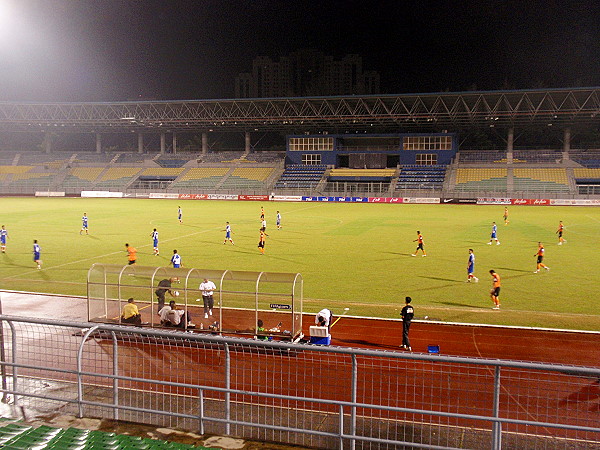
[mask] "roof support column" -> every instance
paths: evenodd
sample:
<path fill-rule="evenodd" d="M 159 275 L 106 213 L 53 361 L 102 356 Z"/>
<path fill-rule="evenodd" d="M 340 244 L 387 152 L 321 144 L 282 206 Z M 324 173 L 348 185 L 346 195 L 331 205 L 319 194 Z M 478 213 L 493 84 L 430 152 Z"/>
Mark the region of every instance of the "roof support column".
<path fill-rule="evenodd" d="M 251 139 L 250 132 L 246 131 L 245 134 L 245 153 L 247 154 L 251 152 Z"/>
<path fill-rule="evenodd" d="M 571 135 L 571 128 L 567 126 L 564 130 L 563 141 L 563 152 L 567 152 L 570 151 Z"/>
<path fill-rule="evenodd" d="M 513 160 L 513 156 L 514 134 L 514 128 L 512 127 L 508 129 L 507 142 L 507 162 L 512 165 Z"/>
<path fill-rule="evenodd" d="M 101 153 L 102 151 L 102 142 L 101 135 L 100 133 L 96 133 L 95 137 L 96 153 Z"/>
<path fill-rule="evenodd" d="M 563 161 L 569 160 L 570 159 L 569 155 L 571 140 L 571 128 L 567 126 L 564 130 L 563 141 L 563 148 L 562 157 Z"/>
<path fill-rule="evenodd" d="M 177 135 L 174 131 L 172 137 L 172 153 L 175 154 L 177 153 Z"/>
<path fill-rule="evenodd" d="M 206 132 L 203 132 L 201 136 L 202 154 L 206 154 L 208 151 L 208 136 Z"/>
<path fill-rule="evenodd" d="M 53 138 L 52 140 L 52 135 L 50 132 L 46 132 L 44 136 L 43 144 L 43 148 L 45 153 L 51 153 L 52 149 L 52 144 Z"/>
<path fill-rule="evenodd" d="M 160 136 L 160 153 L 163 154 L 165 153 L 166 141 L 165 133 L 161 133 Z"/>
<path fill-rule="evenodd" d="M 142 154 L 143 153 L 143 149 L 144 143 L 143 134 L 140 132 L 139 131 L 137 136 L 138 146 L 138 153 Z"/>

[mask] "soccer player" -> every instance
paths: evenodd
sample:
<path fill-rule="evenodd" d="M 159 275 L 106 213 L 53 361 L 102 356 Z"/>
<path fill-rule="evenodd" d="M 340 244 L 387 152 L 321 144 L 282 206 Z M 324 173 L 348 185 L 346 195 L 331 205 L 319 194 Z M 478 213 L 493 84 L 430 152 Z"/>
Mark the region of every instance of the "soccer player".
<path fill-rule="evenodd" d="M 493 240 L 497 241 L 496 242 L 496 245 L 500 245 L 500 242 L 497 237 L 497 226 L 495 222 L 493 222 L 490 240 L 487 245 L 491 245 Z"/>
<path fill-rule="evenodd" d="M 469 255 L 467 269 L 468 273 L 468 277 L 467 282 L 472 282 L 470 281 L 479 282 L 478 278 L 474 276 L 474 269 L 475 257 L 473 249 L 469 249 Z"/>
<path fill-rule="evenodd" d="M 259 248 L 262 255 L 264 255 L 265 250 L 265 246 L 266 236 L 268 236 L 264 228 L 260 228 L 260 233 L 258 247 Z"/>
<path fill-rule="evenodd" d="M 154 228 L 153 231 L 150 236 L 152 237 L 153 243 L 153 247 L 154 255 L 157 256 L 159 255 L 159 250 L 158 246 L 159 238 L 159 234 L 156 228 Z"/>
<path fill-rule="evenodd" d="M 262 221 L 265 217 L 265 214 L 264 209 L 261 205 L 261 213 L 260 218 Z"/>
<path fill-rule="evenodd" d="M 558 241 L 559 239 L 558 245 L 562 245 L 562 244 L 567 242 L 563 237 L 564 225 L 562 221 L 559 221 L 559 226 L 557 232 L 556 230 L 556 234 L 558 234 Z"/>
<path fill-rule="evenodd" d="M 181 257 L 178 253 L 176 249 L 173 250 L 173 255 L 171 258 L 170 263 L 172 264 L 173 268 L 179 268 L 182 266 L 181 261 Z M 178 277 L 174 277 L 172 278 L 173 282 L 178 283 L 181 281 Z M 176 292 L 175 295 L 179 295 Z"/>
<path fill-rule="evenodd" d="M 88 228 L 88 218 L 86 214 L 87 213 L 84 213 L 82 219 L 82 227 L 80 231 L 80 236 L 84 230 L 87 236 L 88 233 L 89 235 Z"/>
<path fill-rule="evenodd" d="M 423 246 L 423 238 L 420 232 L 421 231 L 417 231 L 417 239 L 413 240 L 413 242 L 417 242 L 418 243 L 417 247 L 415 251 L 411 256 L 417 256 L 418 251 L 421 250 L 423 254 L 422 256 L 425 257 L 427 256 Z"/>
<path fill-rule="evenodd" d="M 226 226 L 225 230 L 222 230 L 226 232 L 224 243 L 223 241 L 224 246 L 228 240 L 234 245 L 234 243 L 231 236 L 232 235 L 232 231 L 229 222 L 226 222 Z"/>
<path fill-rule="evenodd" d="M 128 265 L 134 265 L 136 264 L 137 254 L 137 249 L 127 243 L 125 245 L 127 253 L 128 253 Z"/>
<path fill-rule="evenodd" d="M 178 220 L 180 224 L 184 223 L 182 221 L 182 210 L 180 206 L 178 206 Z"/>
<path fill-rule="evenodd" d="M 34 261 L 37 265 L 37 269 L 41 269 L 41 266 L 42 262 L 40 258 L 41 250 L 41 248 L 36 239 L 33 242 L 33 259 Z"/>
<path fill-rule="evenodd" d="M 504 209 L 504 216 L 503 214 L 504 224 L 505 226 L 508 225 L 509 221 L 508 218 L 509 212 L 508 214 L 508 209 L 506 206 Z"/>
<path fill-rule="evenodd" d="M 547 272 L 551 269 L 543 263 L 544 256 L 544 252 L 545 252 L 543 244 L 540 242 L 538 242 L 538 249 L 535 255 L 533 255 L 537 257 L 537 267 L 534 273 L 538 273 L 540 269 L 541 268 L 545 268 Z"/>
<path fill-rule="evenodd" d="M 5 227 L 5 225 L 2 225 L 0 231 L 0 246 L 2 253 L 6 253 L 6 245 L 8 237 L 8 233 Z"/>
<path fill-rule="evenodd" d="M 499 297 L 501 286 L 500 276 L 495 272 L 492 268 L 489 272 L 492 277 L 493 285 L 490 294 L 491 298 L 495 305 L 492 309 L 496 310 L 500 310 L 500 302 Z"/>
<path fill-rule="evenodd" d="M 261 223 L 261 229 L 266 230 L 266 227 L 267 223 L 265 218 L 262 218 Z"/>
<path fill-rule="evenodd" d="M 175 268 L 180 268 L 181 266 L 181 257 L 178 253 L 176 249 L 173 250 L 173 255 L 171 258 L 170 262 L 173 266 Z"/>
<path fill-rule="evenodd" d="M 277 229 L 281 229 L 281 215 L 279 211 L 277 211 L 276 216 L 276 223 Z"/>

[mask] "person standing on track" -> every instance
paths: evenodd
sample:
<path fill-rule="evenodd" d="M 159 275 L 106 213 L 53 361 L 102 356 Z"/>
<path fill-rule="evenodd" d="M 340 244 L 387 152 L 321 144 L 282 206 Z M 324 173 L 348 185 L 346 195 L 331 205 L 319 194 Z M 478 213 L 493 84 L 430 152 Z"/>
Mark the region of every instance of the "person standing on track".
<path fill-rule="evenodd" d="M 0 244 L 1 252 L 4 253 L 6 252 L 6 246 L 8 237 L 8 233 L 5 227 L 5 225 L 2 225 L 0 231 Z"/>
<path fill-rule="evenodd" d="M 497 237 L 497 227 L 496 222 L 493 222 L 491 234 L 490 239 L 490 241 L 486 244 L 491 245 L 494 240 L 496 241 L 496 245 L 500 245 L 500 242 L 498 238 Z"/>
<path fill-rule="evenodd" d="M 473 249 L 469 249 L 469 255 L 467 269 L 468 273 L 468 277 L 467 282 L 472 282 L 470 281 L 478 282 L 479 280 L 478 278 L 474 276 L 474 269 L 475 257 Z"/>
<path fill-rule="evenodd" d="M 137 256 L 137 249 L 127 243 L 125 245 L 127 253 L 128 253 L 128 265 L 134 265 L 136 264 Z"/>
<path fill-rule="evenodd" d="M 160 314 L 161 309 L 165 306 L 166 299 L 165 298 L 167 293 L 174 297 L 173 291 L 171 290 L 172 284 L 175 279 L 173 277 L 168 279 L 164 279 L 159 282 L 155 293 L 157 297 L 158 310 L 156 311 Z"/>
<path fill-rule="evenodd" d="M 533 273 L 538 273 L 539 272 L 541 268 L 545 268 L 547 272 L 551 269 L 543 263 L 544 256 L 545 250 L 543 244 L 540 242 L 538 242 L 538 249 L 535 255 L 533 255 L 537 257 L 537 264 L 536 269 Z"/>
<path fill-rule="evenodd" d="M 423 254 L 422 256 L 425 257 L 427 256 L 423 246 L 423 238 L 420 232 L 421 231 L 417 231 L 417 238 L 412 242 L 416 242 L 418 243 L 417 247 L 415 251 L 411 256 L 417 256 L 418 251 L 421 250 Z"/>
<path fill-rule="evenodd" d="M 402 343 L 401 348 L 406 349 L 404 350 L 412 351 L 411 345 L 409 339 L 409 331 L 412 320 L 414 316 L 414 309 L 412 305 L 411 306 L 412 298 L 408 296 L 405 299 L 405 306 L 401 309 L 401 314 L 403 325 Z"/>
<path fill-rule="evenodd" d="M 154 228 L 153 231 L 150 236 L 152 237 L 153 243 L 153 251 L 155 256 L 158 256 L 159 254 L 159 250 L 158 246 L 159 240 L 159 234 L 156 228 Z"/>
<path fill-rule="evenodd" d="M 495 306 L 492 308 L 495 310 L 500 310 L 500 302 L 499 297 L 501 286 L 501 282 L 500 277 L 492 268 L 489 272 L 492 277 L 493 285 L 490 294 L 491 298 Z"/>
<path fill-rule="evenodd" d="M 37 269 L 41 269 L 41 266 L 42 262 L 40 256 L 41 252 L 41 248 L 36 239 L 33 242 L 33 259 L 34 261 L 37 265 Z"/>
<path fill-rule="evenodd" d="M 213 294 L 216 289 L 216 285 L 211 281 L 206 278 L 204 278 L 203 282 L 199 285 L 199 289 L 202 293 L 203 304 L 204 308 L 204 318 L 208 318 L 213 315 L 213 309 L 214 303 Z"/>
<path fill-rule="evenodd" d="M 558 229 L 556 232 L 556 233 L 558 236 L 558 245 L 562 245 L 564 242 L 566 245 L 567 241 L 563 238 L 564 225 L 562 221 L 559 221 L 559 224 Z"/>
<path fill-rule="evenodd" d="M 233 246 L 234 244 L 234 243 L 231 236 L 232 234 L 232 232 L 231 227 L 229 222 L 226 222 L 226 226 L 225 230 L 224 230 L 226 234 L 225 237 L 223 244 L 225 245 L 229 239 Z"/>

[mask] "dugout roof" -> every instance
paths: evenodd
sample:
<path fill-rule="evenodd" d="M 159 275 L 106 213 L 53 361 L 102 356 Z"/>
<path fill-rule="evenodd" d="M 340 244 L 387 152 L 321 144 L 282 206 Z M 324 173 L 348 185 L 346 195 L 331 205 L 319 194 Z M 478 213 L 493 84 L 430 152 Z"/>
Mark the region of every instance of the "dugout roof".
<path fill-rule="evenodd" d="M 591 124 L 600 124 L 600 87 L 577 88 L 386 95 L 250 99 L 192 100 L 91 103 L 26 103 L 0 102 L 0 131 L 114 132 L 243 131 L 280 131 L 292 134 L 329 131 L 334 132 L 361 130 L 368 132 L 390 132 L 441 129 L 445 127 L 452 129 L 498 126 L 533 126 Z"/>

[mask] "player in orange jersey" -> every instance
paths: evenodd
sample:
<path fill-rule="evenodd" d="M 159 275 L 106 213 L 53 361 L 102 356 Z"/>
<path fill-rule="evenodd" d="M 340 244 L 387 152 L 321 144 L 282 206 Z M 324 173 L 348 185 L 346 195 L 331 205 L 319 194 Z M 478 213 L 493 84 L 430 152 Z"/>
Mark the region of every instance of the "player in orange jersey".
<path fill-rule="evenodd" d="M 558 233 L 558 241 L 559 239 L 558 245 L 562 245 L 562 244 L 567 242 L 563 237 L 564 225 L 562 221 L 559 221 L 559 224 L 558 229 L 556 232 L 557 235 Z"/>
<path fill-rule="evenodd" d="M 421 231 L 417 231 L 417 238 L 412 242 L 417 242 L 418 244 L 415 253 L 411 254 L 412 257 L 417 256 L 418 251 L 421 250 L 423 254 L 423 257 L 427 256 L 423 246 L 423 238 L 420 232 Z"/>
<path fill-rule="evenodd" d="M 262 255 L 263 254 L 264 255 L 265 250 L 265 246 L 266 236 L 268 236 L 265 231 L 264 228 L 261 228 L 260 231 L 260 235 L 259 240 L 258 247 Z"/>
<path fill-rule="evenodd" d="M 128 253 L 128 265 L 132 265 L 136 264 L 137 254 L 137 249 L 136 249 L 132 246 L 130 246 L 127 242 L 125 245 L 127 253 Z"/>
<path fill-rule="evenodd" d="M 490 291 L 490 295 L 493 302 L 495 306 L 492 308 L 495 310 L 500 310 L 500 302 L 499 297 L 501 286 L 501 282 L 500 277 L 492 268 L 489 272 L 492 277 L 493 285 Z"/>
<path fill-rule="evenodd" d="M 543 244 L 540 242 L 538 242 L 538 249 L 535 255 L 533 255 L 537 257 L 537 267 L 534 273 L 538 273 L 539 272 L 541 268 L 545 268 L 547 272 L 551 269 L 543 263 L 544 256 L 544 252 L 545 252 Z"/>

